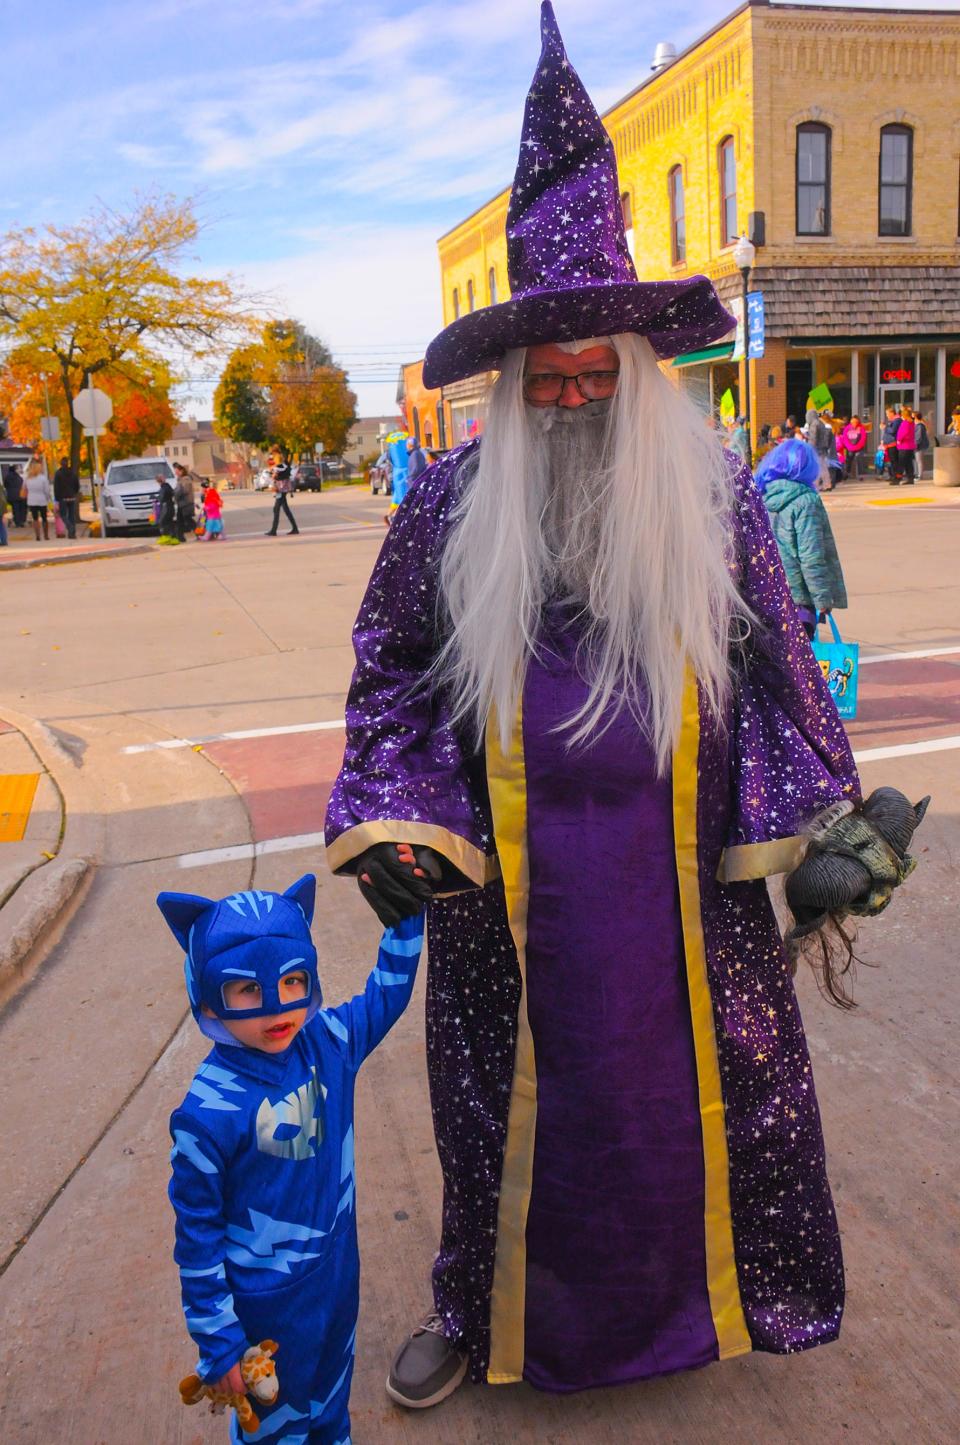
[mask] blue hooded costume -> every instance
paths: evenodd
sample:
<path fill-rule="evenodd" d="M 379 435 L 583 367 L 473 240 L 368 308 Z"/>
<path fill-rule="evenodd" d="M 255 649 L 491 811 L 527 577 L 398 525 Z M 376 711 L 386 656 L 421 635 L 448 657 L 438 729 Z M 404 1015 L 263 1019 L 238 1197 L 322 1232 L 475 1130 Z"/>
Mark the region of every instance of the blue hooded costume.
<path fill-rule="evenodd" d="M 262 1421 L 256 1435 L 247 1435 L 233 1420 L 231 1439 L 276 1445 L 349 1445 L 349 1404 L 359 1297 L 353 1134 L 354 1083 L 357 1070 L 404 1010 L 411 995 L 422 943 L 423 923 L 418 917 L 386 931 L 364 993 L 334 1009 L 323 1008 L 311 929 L 316 879 L 308 874 L 283 894 L 249 890 L 218 901 L 164 892 L 157 903 L 185 951 L 187 989 L 194 1018 L 215 1045 L 199 1067 L 184 1101 L 171 1117 L 172 1177 L 168 1192 L 176 1214 L 176 1254 L 187 1326 L 199 1350 L 198 1374 L 212 1382 L 223 1376 L 250 1345 L 268 1337 L 278 1341 L 279 1394 L 274 1406 L 257 1406 Z M 222 1021 L 279 1014 L 306 1007 L 308 1018 L 285 1051 L 270 1054 L 239 1044 Z M 224 983 L 251 978 L 260 985 L 260 1007 L 238 1011 L 225 1007 Z M 281 1004 L 278 980 L 295 971 L 307 972 L 310 996 Z"/>
<path fill-rule="evenodd" d="M 817 453 L 810 444 L 798 438 L 783 440 L 763 457 L 755 472 L 755 482 L 766 507 L 791 594 L 804 622 L 815 626 L 818 614 L 847 606 L 845 583 L 835 541 L 824 504 L 815 487 L 821 470 Z"/>

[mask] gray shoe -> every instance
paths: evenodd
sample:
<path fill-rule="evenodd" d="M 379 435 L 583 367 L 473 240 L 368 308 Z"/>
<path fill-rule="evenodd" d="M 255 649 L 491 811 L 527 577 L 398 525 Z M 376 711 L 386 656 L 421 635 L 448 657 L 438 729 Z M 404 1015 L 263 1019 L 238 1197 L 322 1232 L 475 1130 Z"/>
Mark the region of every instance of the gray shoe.
<path fill-rule="evenodd" d="M 465 1378 L 468 1361 L 466 1354 L 444 1336 L 441 1316 L 431 1312 L 415 1329 L 399 1350 L 392 1364 L 386 1387 L 387 1394 L 394 1402 L 411 1409 L 423 1409 L 438 1404 L 455 1390 Z"/>

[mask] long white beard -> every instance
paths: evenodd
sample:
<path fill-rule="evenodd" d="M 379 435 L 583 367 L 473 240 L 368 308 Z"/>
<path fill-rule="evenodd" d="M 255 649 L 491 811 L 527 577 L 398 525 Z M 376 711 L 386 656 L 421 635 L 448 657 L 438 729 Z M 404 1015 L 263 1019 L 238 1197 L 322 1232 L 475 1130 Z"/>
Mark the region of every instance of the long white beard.
<path fill-rule="evenodd" d="M 608 429 L 610 402 L 595 402 L 576 409 L 527 407 L 527 422 L 534 436 L 536 463 L 543 471 L 542 480 L 533 487 L 544 494 L 542 517 L 542 537 L 550 567 L 544 580 L 545 590 L 577 605 L 587 617 L 591 617 L 591 589 L 599 561 L 604 519 L 610 504 L 611 474 Z"/>
<path fill-rule="evenodd" d="M 566 724 L 571 745 L 599 733 L 620 709 L 627 708 L 653 745 L 660 774 L 667 772 L 680 724 L 686 665 L 692 665 L 711 713 L 720 719 L 730 687 L 729 638 L 734 615 L 750 616 L 735 589 L 728 565 L 732 501 L 729 470 L 722 448 L 691 403 L 663 376 L 645 339 L 628 335 L 610 338 L 621 360 L 620 386 L 612 404 L 600 403 L 573 409 L 528 407 L 521 396 L 525 352 L 509 352 L 494 390 L 479 458 L 464 470 L 463 491 L 441 562 L 441 598 L 452 630 L 435 669 L 451 698 L 455 717 L 472 721 L 479 741 L 493 713 L 505 749 L 515 724 L 527 664 L 536 651 L 544 606 L 551 598 L 566 597 L 578 604 L 585 635 L 590 687 L 586 703 Z"/>

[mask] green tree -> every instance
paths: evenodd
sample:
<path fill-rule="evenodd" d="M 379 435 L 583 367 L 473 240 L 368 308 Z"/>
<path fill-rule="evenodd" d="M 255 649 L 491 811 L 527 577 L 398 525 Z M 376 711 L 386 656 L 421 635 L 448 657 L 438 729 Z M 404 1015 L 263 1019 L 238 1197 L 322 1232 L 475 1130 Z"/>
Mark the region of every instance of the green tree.
<path fill-rule="evenodd" d="M 236 441 L 257 445 L 273 442 L 293 454 L 311 450 L 320 441 L 328 452 L 341 452 L 356 414 L 356 397 L 347 384 L 346 373 L 335 365 L 329 348 L 297 321 L 288 318 L 268 322 L 257 343 L 240 347 L 231 354 L 214 395 L 214 411 L 219 431 Z"/>
<path fill-rule="evenodd" d="M 219 434 L 228 437 L 236 442 L 256 446 L 263 446 L 267 440 L 268 416 L 268 401 L 260 380 L 263 360 L 262 346 L 254 345 L 239 348 L 232 353 L 224 369 L 214 394 L 214 418 Z"/>
<path fill-rule="evenodd" d="M 87 375 L 96 380 L 102 373 L 150 375 L 157 390 L 166 391 L 176 374 L 171 356 L 209 358 L 251 328 L 250 307 L 230 281 L 183 274 L 186 256 L 200 229 L 191 202 L 156 196 L 138 200 L 127 215 L 102 207 L 72 226 L 13 230 L 0 239 L 0 336 L 9 344 L 7 362 L 32 373 L 54 377 L 71 421 L 70 448 L 72 465 L 79 463 L 82 429 L 72 418 L 72 404 Z"/>

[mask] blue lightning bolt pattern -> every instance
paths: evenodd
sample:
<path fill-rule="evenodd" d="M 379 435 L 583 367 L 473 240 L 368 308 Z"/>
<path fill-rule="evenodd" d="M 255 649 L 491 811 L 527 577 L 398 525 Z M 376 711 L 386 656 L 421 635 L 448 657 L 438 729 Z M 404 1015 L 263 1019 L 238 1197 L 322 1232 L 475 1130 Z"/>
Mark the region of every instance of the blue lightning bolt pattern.
<path fill-rule="evenodd" d="M 414 919 L 387 933 L 363 994 L 309 1018 L 288 1048 L 275 1055 L 217 1041 L 171 1120 L 173 1176 L 169 1192 L 177 1214 L 177 1255 L 187 1324 L 200 1353 L 199 1372 L 203 1378 L 221 1378 L 250 1344 L 265 1338 L 277 1339 L 280 1392 L 275 1406 L 257 1407 L 261 1429 L 247 1437 L 234 1426 L 230 1438 L 256 1445 L 298 1445 L 318 1438 L 350 1445 L 349 1398 L 355 1343 L 358 1256 L 353 1108 L 355 1072 L 406 1007 L 413 986 L 422 938 L 422 921 Z M 247 891 L 227 899 L 230 909 L 265 924 L 273 895 Z M 306 954 L 295 945 L 284 952 Z M 272 924 L 284 910 L 273 909 Z"/>

